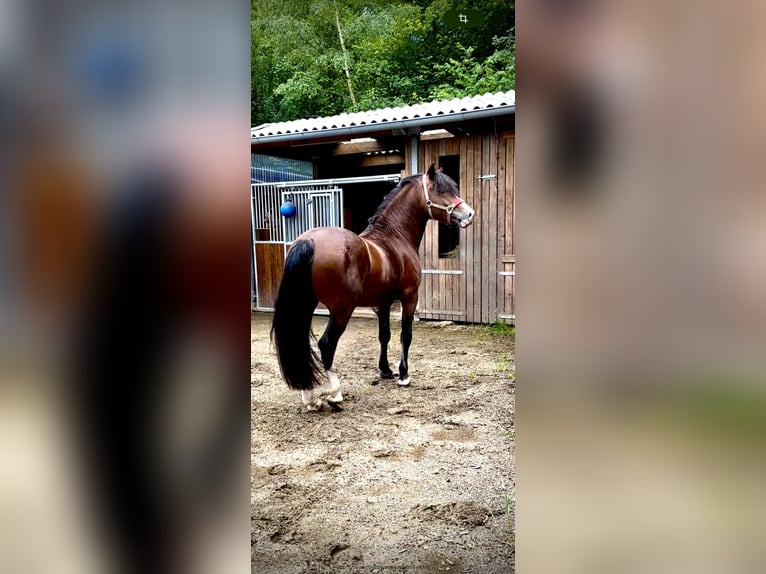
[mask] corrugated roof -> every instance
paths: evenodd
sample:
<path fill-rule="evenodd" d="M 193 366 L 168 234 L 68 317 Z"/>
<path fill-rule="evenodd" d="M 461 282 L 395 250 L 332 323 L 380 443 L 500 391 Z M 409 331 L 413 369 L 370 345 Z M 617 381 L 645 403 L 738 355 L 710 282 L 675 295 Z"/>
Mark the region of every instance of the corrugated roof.
<path fill-rule="evenodd" d="M 466 119 L 476 112 L 482 112 L 484 116 L 488 110 L 497 109 L 499 114 L 506 113 L 509 108 L 515 111 L 515 91 L 508 91 L 462 98 L 429 102 L 421 104 L 341 114 L 333 116 L 265 124 L 251 128 L 251 139 L 256 141 L 262 138 L 271 138 L 296 134 L 319 134 L 329 131 L 364 127 L 385 129 L 387 124 L 404 123 L 415 125 L 420 120 L 429 120 L 443 116 L 445 120 L 451 117 L 461 117 Z"/>

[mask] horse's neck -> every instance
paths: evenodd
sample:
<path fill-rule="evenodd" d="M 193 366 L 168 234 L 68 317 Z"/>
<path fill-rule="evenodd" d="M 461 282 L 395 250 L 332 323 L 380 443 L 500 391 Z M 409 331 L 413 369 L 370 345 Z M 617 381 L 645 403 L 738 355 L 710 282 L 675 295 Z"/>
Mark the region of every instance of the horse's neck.
<path fill-rule="evenodd" d="M 412 247 L 417 252 L 423 237 L 427 221 L 421 210 L 416 186 L 412 183 L 410 188 L 401 191 L 376 219 L 372 226 L 372 230 L 364 232 L 364 236 L 386 242 L 397 241 Z"/>

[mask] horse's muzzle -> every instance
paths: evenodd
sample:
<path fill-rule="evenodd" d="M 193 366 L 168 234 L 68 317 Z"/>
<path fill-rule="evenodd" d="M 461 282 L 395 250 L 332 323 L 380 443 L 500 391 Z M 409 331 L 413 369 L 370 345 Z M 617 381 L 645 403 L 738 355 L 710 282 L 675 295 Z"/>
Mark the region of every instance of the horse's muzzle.
<path fill-rule="evenodd" d="M 469 206 L 464 203 L 459 206 L 459 208 L 454 210 L 453 214 L 456 218 L 460 227 L 464 228 L 468 227 L 472 223 L 475 213 L 473 209 Z"/>

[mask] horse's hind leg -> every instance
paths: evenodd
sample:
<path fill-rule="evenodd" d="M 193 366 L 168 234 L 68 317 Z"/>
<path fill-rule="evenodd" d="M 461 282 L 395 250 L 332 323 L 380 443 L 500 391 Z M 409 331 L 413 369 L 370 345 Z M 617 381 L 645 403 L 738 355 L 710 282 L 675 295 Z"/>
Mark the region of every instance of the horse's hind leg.
<path fill-rule="evenodd" d="M 391 336 L 390 323 L 390 304 L 379 307 L 378 311 L 379 331 L 380 353 L 379 364 L 380 374 L 382 378 L 387 379 L 393 378 L 393 373 L 388 364 L 387 351 L 388 344 Z"/>
<path fill-rule="evenodd" d="M 340 387 L 340 383 L 337 375 L 332 369 L 335 354 L 338 342 L 345 330 L 353 310 L 331 313 L 331 315 L 323 335 L 319 341 L 318 345 L 328 381 L 328 394 L 327 401 L 333 403 L 340 403 L 343 399 Z"/>

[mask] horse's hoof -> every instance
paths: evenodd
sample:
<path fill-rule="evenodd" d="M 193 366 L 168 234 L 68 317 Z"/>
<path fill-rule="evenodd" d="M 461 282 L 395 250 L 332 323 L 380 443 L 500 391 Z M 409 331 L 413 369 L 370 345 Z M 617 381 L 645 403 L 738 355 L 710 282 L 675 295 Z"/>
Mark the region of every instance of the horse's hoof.
<path fill-rule="evenodd" d="M 327 404 L 328 404 L 332 411 L 337 412 L 341 411 L 343 410 L 342 406 L 338 403 L 330 401 L 329 400 Z"/>
<path fill-rule="evenodd" d="M 410 385 L 410 378 L 408 377 L 405 379 L 401 379 L 397 381 L 399 386 L 404 387 L 406 387 Z"/>
<path fill-rule="evenodd" d="M 394 378 L 394 374 L 393 371 L 382 371 L 381 370 L 380 375 L 382 379 L 390 379 Z"/>
<path fill-rule="evenodd" d="M 322 400 L 318 400 L 317 402 L 310 404 L 306 404 L 306 408 L 308 412 L 318 412 L 324 410 L 325 405 L 327 404 L 326 401 Z"/>

